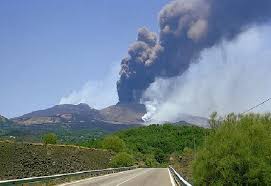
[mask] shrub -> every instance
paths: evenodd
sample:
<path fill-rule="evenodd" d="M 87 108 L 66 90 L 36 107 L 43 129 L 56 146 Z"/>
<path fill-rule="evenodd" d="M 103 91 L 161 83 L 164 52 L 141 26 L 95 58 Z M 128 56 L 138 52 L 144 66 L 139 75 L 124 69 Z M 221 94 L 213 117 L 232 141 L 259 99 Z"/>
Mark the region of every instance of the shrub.
<path fill-rule="evenodd" d="M 155 158 L 150 155 L 148 156 L 147 156 L 145 160 L 145 164 L 146 166 L 151 168 L 155 167 L 159 167 L 159 164 Z"/>
<path fill-rule="evenodd" d="M 125 145 L 124 141 L 117 136 L 109 136 L 105 138 L 104 138 L 101 143 L 101 147 L 105 149 L 108 149 L 118 153 L 119 152 L 120 152 L 124 151 L 125 147 Z"/>
<path fill-rule="evenodd" d="M 134 158 L 129 154 L 125 152 L 120 152 L 122 153 L 119 153 L 115 156 L 112 158 L 111 163 L 112 167 L 128 167 L 133 165 L 134 163 Z"/>
<path fill-rule="evenodd" d="M 270 114 L 262 115 L 251 114 L 249 115 L 237 116 L 233 114 L 230 114 L 222 121 L 220 126 L 212 133 L 207 137 L 206 142 L 199 150 L 196 156 L 196 159 L 193 166 L 193 176 L 195 185 L 269 185 L 271 182 L 271 118 Z"/>
<path fill-rule="evenodd" d="M 56 144 L 57 142 L 57 135 L 53 133 L 47 133 L 49 134 L 45 134 L 42 138 L 43 143 L 46 144 Z"/>

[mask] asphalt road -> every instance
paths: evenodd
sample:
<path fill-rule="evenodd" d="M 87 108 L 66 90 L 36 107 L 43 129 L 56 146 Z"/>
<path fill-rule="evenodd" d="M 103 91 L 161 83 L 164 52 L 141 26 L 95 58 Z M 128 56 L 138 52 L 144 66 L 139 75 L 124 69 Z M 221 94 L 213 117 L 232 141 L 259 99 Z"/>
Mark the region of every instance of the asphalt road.
<path fill-rule="evenodd" d="M 154 168 L 147 169 L 143 168 L 141 169 L 137 169 L 123 172 L 106 175 L 82 180 L 70 183 L 64 184 L 61 185 L 63 186 L 116 186 L 175 186 L 175 184 L 167 168 L 162 168 L 152 169 Z"/>

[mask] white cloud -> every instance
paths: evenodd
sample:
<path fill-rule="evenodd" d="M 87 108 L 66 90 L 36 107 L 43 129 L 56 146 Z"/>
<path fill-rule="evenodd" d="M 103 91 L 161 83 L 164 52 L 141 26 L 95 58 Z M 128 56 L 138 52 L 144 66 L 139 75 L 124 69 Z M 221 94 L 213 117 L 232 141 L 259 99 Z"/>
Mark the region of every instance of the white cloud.
<path fill-rule="evenodd" d="M 60 104 L 74 104 L 85 103 L 89 105 L 94 108 L 99 109 L 104 108 L 110 105 L 115 104 L 118 102 L 118 98 L 117 94 L 116 83 L 119 78 L 119 65 L 114 65 L 108 74 L 103 77 L 105 78 L 98 81 L 89 81 L 79 90 L 75 90 L 70 94 L 68 96 L 62 97 L 59 103 Z"/>
<path fill-rule="evenodd" d="M 158 79 L 146 90 L 143 101 L 147 107 L 148 113 L 144 118 L 154 122 L 161 121 L 176 121 L 180 120 L 183 113 L 187 114 L 208 117 L 212 111 L 217 111 L 223 115 L 232 112 L 241 112 L 271 96 L 271 30 L 271 26 L 261 26 L 263 27 L 253 28 L 242 34 L 236 41 L 230 42 L 225 42 L 221 45 L 207 50 L 203 52 L 199 63 L 191 65 L 188 71 L 182 76 L 169 79 Z M 267 103 L 253 111 L 258 112 L 271 111 L 271 103 Z"/>

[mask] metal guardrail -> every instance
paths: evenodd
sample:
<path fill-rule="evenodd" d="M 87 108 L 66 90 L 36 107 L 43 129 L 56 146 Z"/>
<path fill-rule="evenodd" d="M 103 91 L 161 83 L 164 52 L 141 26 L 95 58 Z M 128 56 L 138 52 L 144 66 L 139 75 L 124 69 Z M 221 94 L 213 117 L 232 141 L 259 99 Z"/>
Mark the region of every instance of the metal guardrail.
<path fill-rule="evenodd" d="M 193 186 L 189 183 L 181 176 L 175 171 L 173 167 L 169 166 L 169 169 L 174 178 L 174 179 L 179 186 L 184 186 L 182 185 L 187 186 Z"/>
<path fill-rule="evenodd" d="M 0 181 L 0 185 L 3 186 L 23 186 L 27 185 L 36 186 L 45 186 L 61 184 L 62 183 L 74 181 L 87 178 L 103 175 L 120 172 L 135 169 L 138 167 L 122 167 L 120 168 L 113 168 L 98 170 L 85 171 L 73 173 L 61 174 L 49 176 L 36 177 L 20 179 L 8 180 Z"/>

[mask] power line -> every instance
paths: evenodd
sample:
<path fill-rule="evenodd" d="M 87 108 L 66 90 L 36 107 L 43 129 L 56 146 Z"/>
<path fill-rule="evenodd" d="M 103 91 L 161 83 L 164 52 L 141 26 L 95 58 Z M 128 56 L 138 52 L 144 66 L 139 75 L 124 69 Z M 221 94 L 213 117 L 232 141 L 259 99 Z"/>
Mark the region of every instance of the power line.
<path fill-rule="evenodd" d="M 243 112 L 242 114 L 244 114 L 251 111 L 252 110 L 262 105 L 271 100 L 271 98 L 269 98 L 259 104 Z"/>

